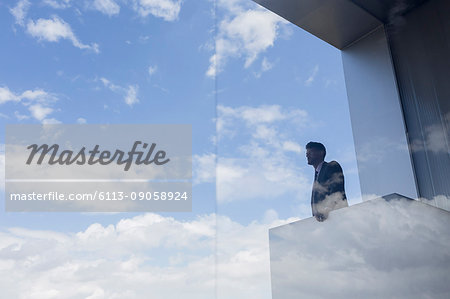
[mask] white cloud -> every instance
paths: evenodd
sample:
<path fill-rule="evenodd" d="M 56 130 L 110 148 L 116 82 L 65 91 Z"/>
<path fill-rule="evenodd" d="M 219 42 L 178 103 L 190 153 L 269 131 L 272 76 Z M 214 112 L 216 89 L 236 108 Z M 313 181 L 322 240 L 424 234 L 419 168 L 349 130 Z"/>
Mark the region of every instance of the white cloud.
<path fill-rule="evenodd" d="M 220 105 L 217 108 L 219 115 L 217 122 L 217 128 L 219 136 L 230 131 L 230 126 L 234 126 L 234 120 L 242 120 L 246 126 L 253 126 L 273 123 L 283 121 L 289 121 L 301 126 L 305 125 L 308 120 L 308 114 L 305 110 L 297 109 L 284 109 L 278 105 L 263 105 L 256 107 L 246 106 L 242 106 L 234 108 L 226 106 Z"/>
<path fill-rule="evenodd" d="M 266 57 L 264 57 L 261 63 L 261 67 L 260 71 L 255 73 L 255 77 L 260 78 L 262 74 L 262 73 L 266 72 L 270 70 L 274 67 L 274 63 L 270 62 Z"/>
<path fill-rule="evenodd" d="M 139 102 L 139 100 L 137 96 L 138 94 L 139 86 L 137 85 L 129 85 L 126 87 L 121 86 L 113 83 L 109 80 L 103 77 L 99 79 L 103 84 L 106 87 L 112 91 L 116 93 L 121 94 L 124 96 L 124 101 L 127 105 L 131 106 Z"/>
<path fill-rule="evenodd" d="M 450 196 L 442 195 L 436 195 L 438 196 L 434 196 L 433 199 L 430 200 L 426 198 L 419 198 L 419 201 L 445 210 L 450 212 Z"/>
<path fill-rule="evenodd" d="M 146 214 L 132 218 L 123 219 L 114 225 L 103 226 L 99 224 L 92 224 L 85 230 L 74 234 L 32 230 L 20 228 L 11 228 L 1 234 L 0 272 L 3 277 L 0 281 L 0 286 L 5 289 L 1 295 L 10 298 L 51 298 L 55 297 L 92 298 L 104 293 L 103 298 L 148 298 L 154 296 L 160 298 L 211 298 L 214 294 L 214 252 L 215 220 L 214 215 L 200 216 L 190 221 L 178 221 L 169 217 L 164 217 L 154 214 Z"/>
<path fill-rule="evenodd" d="M 149 75 L 152 76 L 155 72 L 156 74 L 157 69 L 158 69 L 157 65 L 153 65 L 155 66 L 149 66 L 148 71 Z"/>
<path fill-rule="evenodd" d="M 287 131 L 285 127 L 303 128 L 308 122 L 308 115 L 306 111 L 299 109 L 284 109 L 278 105 L 264 105 L 256 107 L 244 106 L 234 108 L 226 106 L 218 105 L 217 134 L 219 142 L 226 138 L 243 141 L 236 145 L 236 151 L 225 154 L 221 153 L 217 160 L 217 198 L 220 203 L 246 199 L 276 198 L 283 195 L 297 199 L 308 198 L 311 189 L 310 178 L 303 175 L 297 165 L 297 160 L 302 151 L 302 147 L 290 135 L 295 136 L 297 132 Z"/>
<path fill-rule="evenodd" d="M 447 212 L 424 205 L 415 201 L 394 199 L 389 201 L 378 199 L 332 212 L 327 220 L 319 224 L 313 217 L 275 229 L 270 232 L 272 286 L 274 298 L 411 298 L 419 296 L 425 298 L 448 298 L 450 291 L 448 284 L 448 270 L 450 266 L 450 256 L 448 252 L 450 237 L 448 230 L 450 219 Z"/>
<path fill-rule="evenodd" d="M 139 102 L 139 100 L 137 97 L 138 90 L 138 86 L 136 85 L 129 85 L 127 91 L 125 98 L 125 103 L 129 105 L 130 106 L 134 105 L 134 104 Z"/>
<path fill-rule="evenodd" d="M 243 154 L 241 158 L 219 157 L 217 169 L 217 200 L 221 203 L 243 200 L 251 200 L 274 199 L 284 195 L 299 201 L 302 199 L 307 198 L 311 191 L 311 187 L 309 178 L 303 175 L 293 162 L 293 157 L 289 158 L 284 152 L 279 149 L 265 149 L 263 146 L 254 145 L 246 147 L 247 152 Z"/>
<path fill-rule="evenodd" d="M 22 93 L 21 98 L 24 98 L 32 100 L 40 99 L 49 97 L 49 94 L 46 92 L 40 89 L 36 90 L 26 90 L 26 91 Z"/>
<path fill-rule="evenodd" d="M 30 116 L 22 114 L 17 111 L 16 112 L 15 110 L 14 115 L 16 118 L 16 119 L 20 121 L 25 119 L 29 119 L 30 117 Z"/>
<path fill-rule="evenodd" d="M 5 151 L 5 146 L 4 144 L 0 144 L 0 191 L 3 192 L 5 188 L 5 156 L 4 149 Z"/>
<path fill-rule="evenodd" d="M 160 17 L 167 21 L 173 21 L 177 19 L 181 8 L 182 0 L 133 0 L 133 7 L 136 12 L 142 17 L 146 17 L 150 14 L 156 17 Z"/>
<path fill-rule="evenodd" d="M 316 77 L 319 70 L 319 66 L 317 65 L 316 65 L 311 72 L 310 76 L 304 81 L 304 85 L 306 86 L 310 86 L 314 81 Z"/>
<path fill-rule="evenodd" d="M 210 58 L 210 65 L 206 73 L 208 76 L 212 77 L 223 71 L 227 61 L 230 58 L 235 58 L 244 57 L 245 61 L 244 66 L 247 68 L 257 59 L 259 55 L 273 45 L 279 34 L 279 28 L 281 24 L 286 24 L 287 22 L 277 15 L 267 10 L 259 7 L 247 9 L 243 1 L 218 1 L 218 7 L 223 9 L 225 14 L 224 18 L 219 24 L 217 37 L 215 43 L 215 52 Z M 268 70 L 269 65 L 267 60 L 263 66 Z"/>
<path fill-rule="evenodd" d="M 201 155 L 193 155 L 193 161 L 194 183 L 198 184 L 201 183 L 210 183 L 215 181 L 216 173 L 216 155 L 212 153 Z"/>
<path fill-rule="evenodd" d="M 15 7 L 10 9 L 10 13 L 14 16 L 16 24 L 23 26 L 24 25 L 24 21 L 30 6 L 31 6 L 31 3 L 27 0 L 22 0 L 18 1 Z"/>
<path fill-rule="evenodd" d="M 267 58 L 265 56 L 261 64 L 261 70 L 264 72 L 269 70 L 273 68 L 273 63 L 269 62 Z"/>
<path fill-rule="evenodd" d="M 219 72 L 218 65 L 218 57 L 217 53 L 213 54 L 209 59 L 210 65 L 206 73 L 207 76 L 211 77 L 215 77 L 221 70 Z"/>
<path fill-rule="evenodd" d="M 57 100 L 56 96 L 45 91 L 41 89 L 27 90 L 20 94 L 12 91 L 7 87 L 0 87 L 0 105 L 9 102 L 21 103 L 23 106 L 27 107 L 33 117 L 38 120 L 42 122 L 52 121 L 44 119 L 55 110 L 50 107 Z M 16 110 L 14 114 L 18 120 L 28 119 L 30 116 L 22 114 L 17 111 Z"/>
<path fill-rule="evenodd" d="M 44 0 L 43 3 L 49 6 L 50 6 L 55 9 L 65 9 L 71 6 L 71 0 Z"/>
<path fill-rule="evenodd" d="M 56 16 L 54 16 L 50 19 L 45 19 L 39 18 L 36 22 L 30 19 L 27 24 L 27 32 L 32 36 L 41 40 L 45 40 L 51 42 L 57 42 L 61 39 L 66 39 L 72 42 L 75 47 L 82 49 L 86 49 L 94 51 L 95 53 L 99 53 L 98 45 L 94 43 L 90 45 L 87 45 L 80 42 L 73 32 L 69 24 L 68 24 L 63 20 Z"/>
<path fill-rule="evenodd" d="M 298 153 L 300 153 L 302 152 L 302 148 L 298 143 L 291 141 L 285 141 L 282 146 L 285 151 L 290 151 Z"/>
<path fill-rule="evenodd" d="M 358 165 L 360 170 L 365 166 L 367 162 L 374 163 L 381 163 L 385 162 L 387 158 L 389 158 L 392 153 L 405 152 L 409 151 L 406 145 L 405 145 L 400 141 L 396 141 L 390 140 L 385 137 L 374 137 L 373 138 L 361 145 L 358 149 L 358 153 L 356 157 L 359 163 Z M 379 147 L 381 143 L 384 147 Z"/>
<path fill-rule="evenodd" d="M 62 122 L 54 118 L 45 118 L 47 119 L 43 119 L 42 122 L 44 124 L 61 124 Z"/>
<path fill-rule="evenodd" d="M 33 117 L 40 121 L 44 120 L 47 116 L 53 112 L 53 109 L 48 107 L 45 107 L 39 104 L 35 104 L 28 107 Z"/>
<path fill-rule="evenodd" d="M 0 87 L 0 104 L 2 104 L 11 101 L 17 102 L 21 100 L 21 97 L 17 95 L 10 91 L 8 87 Z"/>
<path fill-rule="evenodd" d="M 81 118 L 81 117 L 77 119 L 77 123 L 80 124 L 86 124 L 87 122 L 88 121 L 84 118 Z"/>
<path fill-rule="evenodd" d="M 63 233 L 20 228 L 10 228 L 0 232 L 0 286 L 3 290 L 2 296 L 6 298 L 94 298 L 101 295 L 105 298 L 187 298 L 214 298 L 216 282 L 219 293 L 217 298 L 270 298 L 270 282 L 268 236 L 267 231 L 270 226 L 279 225 L 296 219 L 279 220 L 276 215 L 269 215 L 267 223 L 253 222 L 246 226 L 239 224 L 224 216 L 200 215 L 189 221 L 184 221 L 151 213 L 129 218 L 125 218 L 114 224 L 106 225 L 95 223 L 83 230 L 75 233 Z M 217 280 L 215 274 L 217 253 Z M 217 235 L 217 252 L 215 250 L 216 233 Z"/>
<path fill-rule="evenodd" d="M 102 77 L 100 80 L 104 85 L 106 87 L 112 91 L 116 92 L 121 90 L 122 88 L 121 86 L 113 84 L 112 82 L 107 79 Z"/>
<path fill-rule="evenodd" d="M 119 14 L 120 10 L 120 6 L 113 0 L 94 0 L 91 5 L 93 9 L 100 11 L 100 12 L 109 16 Z"/>
<path fill-rule="evenodd" d="M 362 194 L 361 198 L 362 202 L 368 201 L 371 200 L 382 197 L 382 195 L 374 194 Z"/>
<path fill-rule="evenodd" d="M 418 152 L 427 150 L 432 152 L 435 154 L 449 154 L 448 141 L 450 138 L 450 131 L 446 128 L 445 124 L 450 122 L 450 113 L 447 113 L 442 120 L 435 120 L 435 123 L 425 126 L 422 132 L 421 138 L 414 139 L 411 143 L 411 150 L 414 152 Z"/>

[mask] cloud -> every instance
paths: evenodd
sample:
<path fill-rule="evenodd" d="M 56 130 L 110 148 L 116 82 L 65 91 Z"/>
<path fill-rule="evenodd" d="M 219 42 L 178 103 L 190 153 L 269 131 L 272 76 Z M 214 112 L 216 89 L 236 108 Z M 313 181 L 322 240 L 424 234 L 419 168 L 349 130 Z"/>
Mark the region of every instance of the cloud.
<path fill-rule="evenodd" d="M 20 121 L 25 119 L 29 119 L 30 117 L 30 116 L 22 114 L 17 111 L 16 112 L 15 110 L 14 115 L 16 118 L 16 119 Z"/>
<path fill-rule="evenodd" d="M 21 98 L 24 98 L 32 100 L 40 99 L 45 98 L 49 96 L 49 94 L 43 90 L 39 89 L 37 90 L 26 90 L 26 91 L 22 93 Z"/>
<path fill-rule="evenodd" d="M 317 64 L 313 69 L 310 75 L 307 80 L 304 81 L 304 85 L 306 86 L 310 86 L 314 81 L 316 77 L 319 70 L 319 66 Z"/>
<path fill-rule="evenodd" d="M 208 77 L 213 77 L 223 70 L 229 58 L 237 58 L 244 57 L 245 60 L 244 67 L 247 68 L 257 59 L 260 54 L 264 52 L 273 45 L 279 34 L 279 28 L 281 24 L 288 24 L 285 20 L 271 12 L 258 6 L 253 5 L 248 9 L 248 5 L 241 1 L 219 1 L 217 5 L 223 11 L 224 15 L 218 26 L 218 31 L 215 42 L 215 52 L 210 58 L 210 65 L 206 73 Z"/>
<path fill-rule="evenodd" d="M 309 116 L 305 110 L 297 109 L 284 109 L 278 105 L 263 105 L 256 107 L 246 106 L 242 106 L 234 108 L 229 106 L 219 105 L 217 109 L 219 116 L 217 120 L 217 132 L 219 136 L 226 134 L 230 134 L 231 127 L 235 127 L 234 121 L 237 120 L 242 121 L 246 127 L 251 127 L 259 125 L 269 124 L 285 121 L 292 122 L 301 127 L 305 125 L 308 121 Z M 256 135 L 264 134 L 263 127 L 259 126 L 259 131 L 255 132 Z M 265 134 L 270 133 L 267 130 Z"/>
<path fill-rule="evenodd" d="M 102 77 L 100 80 L 103 84 L 103 85 L 109 89 L 114 92 L 120 91 L 122 88 L 121 86 L 113 84 L 112 82 L 107 79 Z"/>
<path fill-rule="evenodd" d="M 208 153 L 203 155 L 193 155 L 193 170 L 194 174 L 193 176 L 193 180 L 195 184 L 215 182 L 216 172 L 216 155 L 212 153 Z"/>
<path fill-rule="evenodd" d="M 71 0 L 44 0 L 43 3 L 55 9 L 65 9 L 70 7 L 71 5 Z"/>
<path fill-rule="evenodd" d="M 5 189 L 5 146 L 4 144 L 0 144 L 0 190 L 2 193 Z"/>
<path fill-rule="evenodd" d="M 136 12 L 142 17 L 146 17 L 151 14 L 153 16 L 162 18 L 166 21 L 173 21 L 177 19 L 180 12 L 182 0 L 133 0 L 133 7 Z"/>
<path fill-rule="evenodd" d="M 80 49 L 85 49 L 94 51 L 95 53 L 99 53 L 99 49 L 98 45 L 94 43 L 90 45 L 87 45 L 80 42 L 73 32 L 69 24 L 57 16 L 54 16 L 50 19 L 43 19 L 41 18 L 36 21 L 29 20 L 27 24 L 27 32 L 32 36 L 40 40 L 44 40 L 50 42 L 57 42 L 61 39 L 65 39 L 71 41 L 74 46 Z"/>
<path fill-rule="evenodd" d="M 265 57 L 264 57 L 261 63 L 261 67 L 260 71 L 255 73 L 255 77 L 258 78 L 260 78 L 262 74 L 263 73 L 268 71 L 272 69 L 274 65 L 275 64 L 271 62 Z"/>
<path fill-rule="evenodd" d="M 138 85 L 129 85 L 126 87 L 121 86 L 113 83 L 109 80 L 103 77 L 99 79 L 103 84 L 105 87 L 116 93 L 121 94 L 124 96 L 124 101 L 127 105 L 132 106 L 137 103 L 139 102 L 139 100 L 137 96 L 138 95 L 139 87 Z"/>
<path fill-rule="evenodd" d="M 261 64 L 261 71 L 264 72 L 269 70 L 273 68 L 273 63 L 269 62 L 265 56 Z"/>
<path fill-rule="evenodd" d="M 0 87 L 0 104 L 2 104 L 10 101 L 17 102 L 21 100 L 21 97 L 17 95 L 10 91 L 8 87 Z"/>
<path fill-rule="evenodd" d="M 434 196 L 433 199 L 430 200 L 426 198 L 419 198 L 419 201 L 445 210 L 450 212 L 450 196 L 442 195 L 436 195 L 438 196 Z"/>
<path fill-rule="evenodd" d="M 21 228 L 9 228 L 0 232 L 0 286 L 3 290 L 2 296 L 6 298 L 96 298 L 164 298 L 214 298 L 216 283 L 219 291 L 218 298 L 270 298 L 270 282 L 268 236 L 267 231 L 270 226 L 283 224 L 297 219 L 279 220 L 276 214 L 268 213 L 267 222 L 254 221 L 248 225 L 242 225 L 225 216 L 207 215 L 198 215 L 191 220 L 185 221 L 150 213 L 129 218 L 125 218 L 113 224 L 103 225 L 95 222 L 83 230 L 72 233 L 64 233 Z"/>
<path fill-rule="evenodd" d="M 158 69 L 157 65 L 153 65 L 155 66 L 149 66 L 148 68 L 148 72 L 151 77 L 155 72 L 156 74 L 157 69 Z"/>
<path fill-rule="evenodd" d="M 7 86 L 2 86 L 4 87 L 0 87 L 0 105 L 9 102 L 21 103 L 25 107 L 27 107 L 31 114 L 35 119 L 40 121 L 44 123 L 50 121 L 45 119 L 47 116 L 54 112 L 54 108 L 51 108 L 52 104 L 58 100 L 56 96 L 41 89 L 27 90 L 21 93 L 16 93 L 10 90 Z M 18 120 L 28 119 L 30 117 L 28 115 L 24 115 L 15 110 L 15 115 Z"/>
<path fill-rule="evenodd" d="M 15 7 L 10 9 L 10 13 L 14 16 L 16 24 L 22 26 L 24 25 L 24 21 L 30 6 L 31 6 L 31 3 L 27 0 L 20 0 L 22 1 L 18 1 Z"/>
<path fill-rule="evenodd" d="M 278 219 L 278 215 L 274 211 L 268 210 L 265 214 L 263 222 L 253 221 L 247 225 L 243 225 L 233 221 L 229 217 L 221 216 L 217 216 L 217 290 L 218 298 L 250 298 L 271 299 L 270 260 L 268 230 L 271 227 L 288 223 L 299 219 L 297 218 L 291 218 L 284 220 Z"/>
<path fill-rule="evenodd" d="M 127 93 L 125 97 L 125 103 L 129 105 L 130 106 L 134 105 L 134 104 L 139 102 L 139 100 L 137 97 L 138 90 L 138 86 L 136 85 L 129 85 L 127 91 Z"/>
<path fill-rule="evenodd" d="M 282 145 L 283 149 L 286 151 L 290 151 L 298 153 L 300 153 L 302 152 L 302 148 L 298 143 L 290 141 L 284 141 Z"/>
<path fill-rule="evenodd" d="M 450 113 L 447 113 L 442 120 L 438 120 L 433 124 L 425 126 L 422 130 L 422 138 L 416 138 L 412 140 L 411 145 L 411 149 L 413 152 L 428 151 L 434 154 L 449 154 L 449 147 L 448 140 L 450 140 L 450 131 L 446 129 L 445 123 L 450 123 Z"/>
<path fill-rule="evenodd" d="M 81 117 L 77 119 L 77 123 L 80 124 L 86 124 L 87 122 L 88 121 L 84 118 L 81 118 Z"/>
<path fill-rule="evenodd" d="M 366 142 L 359 147 L 357 157 L 358 162 L 360 162 L 359 166 L 360 170 L 367 162 L 380 164 L 385 162 L 393 153 L 404 152 L 408 152 L 408 149 L 402 142 L 389 140 L 388 138 L 382 137 L 373 137 L 372 139 Z M 381 143 L 384 147 L 379 147 Z"/>
<path fill-rule="evenodd" d="M 40 121 L 44 120 L 47 116 L 53 112 L 53 109 L 48 107 L 45 107 L 40 104 L 29 105 L 29 109 L 33 117 Z"/>
<path fill-rule="evenodd" d="M 54 118 L 45 118 L 47 119 L 43 119 L 42 122 L 44 124 L 61 124 L 62 122 Z"/>
<path fill-rule="evenodd" d="M 270 243 L 272 284 L 273 298 L 405 298 L 416 297 L 431 298 L 447 298 L 450 292 L 448 285 L 448 270 L 450 266 L 450 255 L 448 249 L 450 245 L 450 235 L 447 229 L 450 224 L 450 218 L 448 212 L 430 207 L 412 200 L 402 200 L 394 199 L 387 201 L 381 198 L 332 212 L 326 221 L 319 224 L 315 219 L 311 218 L 273 229 L 270 233 Z"/>
<path fill-rule="evenodd" d="M 297 165 L 297 160 L 303 149 L 293 137 L 299 132 L 285 129 L 294 127 L 300 129 L 306 126 L 309 118 L 306 111 L 299 109 L 287 109 L 277 105 L 263 105 L 255 107 L 245 106 L 233 107 L 218 105 L 217 136 L 219 143 L 226 139 L 239 140 L 235 146 L 235 150 L 220 153 L 217 159 L 217 200 L 222 203 L 246 199 L 251 200 L 272 199 L 281 196 L 288 196 L 298 199 L 307 198 L 311 191 L 310 178 L 304 175 Z"/>
<path fill-rule="evenodd" d="M 307 198 L 311 191 L 311 186 L 309 178 L 302 174 L 300 170 L 293 163 L 293 158 L 286 155 L 283 151 L 279 150 L 265 149 L 264 147 L 256 145 L 247 146 L 248 154 L 243 154 L 241 158 L 219 157 L 217 169 L 217 199 L 219 203 L 224 203 L 242 200 L 251 200 L 274 199 L 284 196 L 288 196 L 296 200 Z"/>
<path fill-rule="evenodd" d="M 112 16 L 120 13 L 120 6 L 113 0 L 93 0 L 90 7 L 100 12 L 109 16 Z"/>
<path fill-rule="evenodd" d="M 137 217 L 121 220 L 114 225 L 103 226 L 97 223 L 92 224 L 85 230 L 74 233 L 60 233 L 49 231 L 42 231 L 19 228 L 10 228 L 1 234 L 0 271 L 3 275 L 0 284 L 5 289 L 2 296 L 12 298 L 39 298 L 68 297 L 93 298 L 101 294 L 104 298 L 147 298 L 151 297 L 178 298 L 212 298 L 214 293 L 214 247 L 215 225 L 214 216 L 199 216 L 191 221 L 178 221 L 169 217 L 163 217 L 156 214 L 146 214 Z M 11 282 L 15 280 L 19 283 L 11 287 Z"/>

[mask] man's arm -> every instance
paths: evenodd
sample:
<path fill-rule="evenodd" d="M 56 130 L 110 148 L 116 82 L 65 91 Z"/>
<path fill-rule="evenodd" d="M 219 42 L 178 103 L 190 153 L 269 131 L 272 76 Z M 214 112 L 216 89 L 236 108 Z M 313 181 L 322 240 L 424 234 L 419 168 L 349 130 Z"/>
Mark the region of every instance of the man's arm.
<path fill-rule="evenodd" d="M 327 184 L 327 195 L 330 196 L 338 196 L 342 199 L 346 199 L 345 193 L 344 178 L 343 171 L 341 167 L 338 162 L 334 161 L 333 161 L 329 163 L 329 177 L 326 184 Z M 339 192 L 339 194 L 335 193 Z"/>

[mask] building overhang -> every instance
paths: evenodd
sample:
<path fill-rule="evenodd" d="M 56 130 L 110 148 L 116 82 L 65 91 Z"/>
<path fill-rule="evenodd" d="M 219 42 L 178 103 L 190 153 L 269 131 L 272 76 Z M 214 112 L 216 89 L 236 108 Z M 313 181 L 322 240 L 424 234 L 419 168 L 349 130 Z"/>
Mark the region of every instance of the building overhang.
<path fill-rule="evenodd" d="M 341 50 L 345 48 L 366 35 L 370 33 L 383 24 L 387 24 L 393 22 L 400 16 L 427 0 L 407 0 L 399 2 L 390 0 L 252 0 L 265 7 L 287 20 Z"/>

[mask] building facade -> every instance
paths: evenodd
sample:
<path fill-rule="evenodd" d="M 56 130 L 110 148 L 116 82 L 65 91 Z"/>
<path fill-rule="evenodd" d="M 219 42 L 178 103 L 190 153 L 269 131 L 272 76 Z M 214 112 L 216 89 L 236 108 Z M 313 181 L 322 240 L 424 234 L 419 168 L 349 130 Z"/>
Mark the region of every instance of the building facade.
<path fill-rule="evenodd" d="M 362 195 L 382 195 L 397 193 L 413 198 L 419 198 L 429 204 L 449 210 L 450 186 L 450 86 L 449 82 L 450 72 L 450 0 L 404 0 L 400 1 L 382 0 L 253 0 L 256 2 L 321 39 L 341 50 Z"/>

